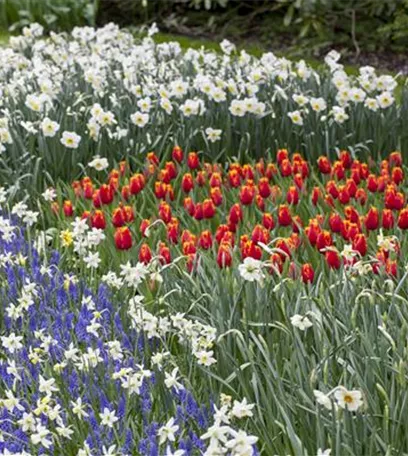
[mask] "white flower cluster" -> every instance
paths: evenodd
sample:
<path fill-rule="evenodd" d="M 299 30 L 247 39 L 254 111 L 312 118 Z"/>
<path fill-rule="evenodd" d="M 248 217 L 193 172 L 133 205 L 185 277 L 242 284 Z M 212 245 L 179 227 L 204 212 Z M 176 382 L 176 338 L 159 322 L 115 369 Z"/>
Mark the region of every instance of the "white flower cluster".
<path fill-rule="evenodd" d="M 145 129 L 152 135 L 167 127 L 178 129 L 199 118 L 199 128 L 192 124 L 191 131 L 204 133 L 210 142 L 219 141 L 221 132 L 218 127 L 227 123 L 227 118 L 246 118 L 252 122 L 266 117 L 270 120 L 289 119 L 294 125 L 303 126 L 307 118 L 331 119 L 338 124 L 346 124 L 352 113 L 361 106 L 369 113 L 387 109 L 395 103 L 396 78 L 389 75 L 377 75 L 374 68 L 366 66 L 360 69 L 358 76 L 349 76 L 339 62 L 340 54 L 331 51 L 326 58 L 327 73 L 319 74 L 302 61 L 295 63 L 268 52 L 258 59 L 243 51 L 237 52 L 233 43 L 221 43 L 223 54 L 207 50 L 181 49 L 177 42 L 156 44 L 150 35 L 141 41 L 111 23 L 101 29 L 75 28 L 70 36 L 54 33 L 48 38 L 42 36 L 42 27 L 33 24 L 25 29 L 22 36 L 11 38 L 9 47 L 0 49 L 0 55 L 3 65 L 0 75 L 0 90 L 4 115 L 0 120 L 0 149 L 4 150 L 21 131 L 20 125 L 28 135 L 41 135 L 50 142 L 59 134 L 59 143 L 67 149 L 80 149 L 86 135 L 93 140 L 121 141 L 126 148 L 133 144 L 131 136 Z M 24 106 L 16 106 L 15 100 L 24 99 Z M 10 106 L 19 111 L 10 113 Z M 25 55 L 29 47 L 30 59 Z"/>
<path fill-rule="evenodd" d="M 143 297 L 137 296 L 129 301 L 129 306 L 128 313 L 132 320 L 133 327 L 139 330 L 143 330 L 149 338 L 157 337 L 164 339 L 170 333 L 176 334 L 180 343 L 186 343 L 190 345 L 192 349 L 192 353 L 200 364 L 208 367 L 216 362 L 212 348 L 214 344 L 216 336 L 216 329 L 210 326 L 185 318 L 185 314 L 179 313 L 168 316 L 158 317 L 149 312 L 143 304 Z"/>
<path fill-rule="evenodd" d="M 200 438 L 209 442 L 206 450 L 203 456 L 216 456 L 226 454 L 233 456 L 250 456 L 254 455 L 253 446 L 258 440 L 256 436 L 248 435 L 244 430 L 235 430 L 231 424 L 232 420 L 237 419 L 241 419 L 254 416 L 252 410 L 256 405 L 248 403 L 245 397 L 241 402 L 235 400 L 232 405 L 232 397 L 225 395 L 221 395 L 221 402 L 222 404 L 220 408 L 215 407 L 215 411 L 213 416 L 214 424 Z"/>

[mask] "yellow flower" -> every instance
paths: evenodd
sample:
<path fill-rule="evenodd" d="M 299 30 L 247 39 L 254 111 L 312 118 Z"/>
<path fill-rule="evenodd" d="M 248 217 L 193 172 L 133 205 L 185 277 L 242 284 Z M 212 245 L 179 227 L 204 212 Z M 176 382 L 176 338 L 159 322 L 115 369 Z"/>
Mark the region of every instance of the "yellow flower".
<path fill-rule="evenodd" d="M 41 399 L 38 399 L 37 402 L 37 407 L 34 411 L 34 414 L 38 416 L 42 414 L 42 413 L 47 414 L 50 408 L 48 404 L 49 404 L 51 398 L 48 396 L 46 396 Z"/>
<path fill-rule="evenodd" d="M 64 284 L 64 288 L 67 292 L 68 291 L 71 284 L 75 284 L 79 281 L 78 280 L 75 276 L 66 274 L 65 277 Z"/>
<path fill-rule="evenodd" d="M 71 231 L 67 230 L 60 232 L 60 238 L 62 242 L 63 247 L 69 247 L 73 242 L 73 236 Z"/>

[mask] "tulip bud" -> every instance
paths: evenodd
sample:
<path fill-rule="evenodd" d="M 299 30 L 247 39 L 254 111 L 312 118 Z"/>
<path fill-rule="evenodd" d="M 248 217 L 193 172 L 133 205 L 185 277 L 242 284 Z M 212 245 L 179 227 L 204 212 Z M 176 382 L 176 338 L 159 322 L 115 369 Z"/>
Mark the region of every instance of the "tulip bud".
<path fill-rule="evenodd" d="M 280 205 L 278 211 L 278 221 L 279 225 L 283 226 L 287 226 L 291 225 L 292 221 L 292 217 L 289 208 L 285 205 Z"/>
<path fill-rule="evenodd" d="M 199 161 L 198 154 L 195 152 L 191 152 L 188 154 L 187 163 L 188 166 L 191 170 L 196 169 L 199 167 Z"/>
<path fill-rule="evenodd" d="M 183 175 L 181 185 L 182 189 L 185 193 L 189 193 L 194 187 L 194 181 L 192 175 L 189 173 L 187 173 Z"/>
<path fill-rule="evenodd" d="M 147 230 L 149 228 L 150 224 L 150 220 L 148 219 L 143 219 L 141 222 L 140 227 L 140 231 L 143 237 L 147 237 L 146 229 Z"/>
<path fill-rule="evenodd" d="M 215 187 L 210 189 L 210 195 L 212 200 L 216 207 L 221 205 L 223 201 L 223 197 L 222 192 L 220 187 Z"/>
<path fill-rule="evenodd" d="M 200 234 L 199 241 L 199 245 L 202 249 L 207 250 L 211 248 L 213 243 L 212 238 L 211 232 L 209 230 L 205 230 Z"/>
<path fill-rule="evenodd" d="M 341 265 L 341 260 L 339 255 L 336 251 L 332 250 L 327 250 L 325 254 L 325 256 L 328 266 L 332 269 L 339 269 Z"/>
<path fill-rule="evenodd" d="M 95 210 L 91 216 L 90 220 L 92 228 L 95 228 L 104 230 L 106 227 L 106 222 L 105 217 L 103 211 L 99 210 Z"/>
<path fill-rule="evenodd" d="M 243 215 L 241 206 L 237 203 L 230 208 L 229 217 L 229 223 L 234 223 L 232 224 L 237 225 L 243 219 Z"/>
<path fill-rule="evenodd" d="M 303 264 L 301 268 L 301 273 L 302 279 L 304 283 L 313 283 L 314 279 L 314 274 L 315 276 L 314 270 L 311 264 L 309 263 L 305 263 L 307 264 Z"/>
<path fill-rule="evenodd" d="M 365 225 L 367 230 L 374 230 L 378 229 L 379 225 L 379 216 L 378 209 L 372 206 L 367 213 L 366 217 L 365 218 Z"/>
<path fill-rule="evenodd" d="M 321 173 L 324 174 L 330 174 L 331 172 L 331 164 L 329 159 L 325 156 L 320 156 L 317 161 L 318 167 Z"/>
<path fill-rule="evenodd" d="M 178 146 L 174 146 L 173 150 L 172 151 L 172 159 L 177 162 L 180 163 L 182 162 L 183 158 L 183 153 L 182 149 Z"/>
<path fill-rule="evenodd" d="M 392 229 L 394 226 L 394 222 L 395 224 L 393 213 L 391 209 L 385 209 L 383 210 L 382 219 L 382 225 L 384 229 Z"/>
<path fill-rule="evenodd" d="M 145 182 L 145 178 L 142 173 L 138 173 L 133 175 L 130 179 L 129 184 L 130 194 L 135 195 L 139 193 L 144 189 L 146 181 Z"/>
<path fill-rule="evenodd" d="M 283 160 L 288 159 L 288 151 L 285 149 L 281 149 L 277 151 L 277 157 L 276 157 L 278 164 L 281 164 Z"/>
<path fill-rule="evenodd" d="M 169 247 L 163 242 L 162 241 L 159 245 L 159 249 L 158 254 L 160 263 L 163 265 L 170 264 L 171 262 L 171 255 Z"/>
<path fill-rule="evenodd" d="M 72 217 L 74 213 L 74 211 L 72 203 L 70 200 L 65 200 L 63 204 L 63 211 L 65 216 L 68 217 Z"/>
<path fill-rule="evenodd" d="M 397 224 L 400 229 L 408 229 L 408 208 L 405 208 L 401 210 L 398 217 Z"/>
<path fill-rule="evenodd" d="M 255 188 L 249 185 L 245 185 L 241 187 L 240 192 L 240 200 L 243 205 L 248 205 L 252 204 L 253 201 L 255 196 Z"/>
<path fill-rule="evenodd" d="M 204 218 L 209 219 L 215 216 L 215 206 L 212 200 L 210 199 L 205 199 L 202 206 L 203 214 Z"/>
<path fill-rule="evenodd" d="M 263 176 L 260 180 L 259 178 L 258 187 L 258 191 L 262 198 L 267 198 L 270 196 L 271 192 L 271 191 L 268 178 L 264 177 Z"/>
<path fill-rule="evenodd" d="M 222 268 L 230 267 L 232 263 L 231 245 L 228 243 L 224 242 L 220 244 L 217 255 L 217 262 L 219 267 Z"/>
<path fill-rule="evenodd" d="M 148 264 L 149 264 L 152 259 L 152 253 L 150 248 L 148 244 L 145 243 L 141 245 L 138 257 L 139 261 L 147 265 Z"/>
<path fill-rule="evenodd" d="M 294 186 L 290 186 L 288 190 L 287 197 L 287 203 L 290 205 L 297 205 L 299 201 L 299 194 L 297 188 Z"/>
<path fill-rule="evenodd" d="M 273 218 L 272 214 L 268 213 L 264 213 L 263 215 L 262 222 L 263 226 L 267 229 L 271 231 L 275 226 L 275 222 Z"/>
<path fill-rule="evenodd" d="M 121 227 L 116 230 L 114 237 L 115 244 L 117 249 L 122 250 L 127 250 L 131 248 L 132 246 L 132 238 L 131 233 L 128 227 Z"/>
<path fill-rule="evenodd" d="M 169 223 L 172 217 L 172 213 L 171 208 L 167 202 L 162 201 L 159 206 L 159 216 L 163 221 L 165 224 Z"/>

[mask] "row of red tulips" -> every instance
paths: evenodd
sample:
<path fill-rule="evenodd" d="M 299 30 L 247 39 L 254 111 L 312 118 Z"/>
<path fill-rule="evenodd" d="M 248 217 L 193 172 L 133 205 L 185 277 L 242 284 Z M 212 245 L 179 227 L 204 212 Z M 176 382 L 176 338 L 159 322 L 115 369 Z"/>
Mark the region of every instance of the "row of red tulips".
<path fill-rule="evenodd" d="M 232 265 L 235 245 L 242 258 L 268 259 L 272 271 L 283 271 L 286 263 L 291 274 L 298 272 L 295 264 L 303 261 L 299 246 L 308 244 L 323 255 L 329 267 L 335 269 L 352 266 L 361 259 L 369 259 L 374 273 L 384 270 L 390 274 L 397 275 L 397 259 L 400 247 L 398 238 L 394 236 L 379 245 L 370 233 L 384 228 L 390 236 L 408 228 L 408 210 L 405 206 L 404 179 L 401 154 L 395 151 L 379 164 L 364 163 L 352 158 L 348 151 L 341 151 L 338 160 L 332 163 L 327 157 L 319 157 L 317 164 L 310 164 L 297 153 L 290 156 L 287 150 L 278 150 L 275 162 L 261 160 L 254 164 L 231 163 L 225 170 L 221 165 L 201 162 L 197 153 L 191 152 L 185 157 L 181 147 L 174 147 L 171 161 L 161 164 L 156 154 L 148 153 L 145 167 L 141 172 L 131 173 L 128 164 L 124 162 L 110 172 L 106 183 L 98 186 L 88 176 L 73 183 L 75 201 L 65 200 L 62 211 L 67 218 L 77 215 L 89 219 L 90 226 L 101 229 L 111 226 L 115 229 L 114 240 L 117 249 L 130 250 L 138 236 L 145 238 L 138 254 L 139 260 L 148 263 L 154 255 L 152 249 L 165 264 L 172 260 L 172 245 L 179 245 L 190 270 L 195 266 L 199 249 L 206 250 L 215 249 L 218 265 L 223 268 Z M 160 220 L 167 228 L 156 249 L 147 242 L 148 229 L 155 220 Z M 314 273 L 312 265 L 306 262 L 300 269 L 304 282 L 313 281 Z M 272 242 L 273 252 L 266 258 L 267 245 Z M 55 213 L 61 211 L 57 203 L 51 203 Z"/>

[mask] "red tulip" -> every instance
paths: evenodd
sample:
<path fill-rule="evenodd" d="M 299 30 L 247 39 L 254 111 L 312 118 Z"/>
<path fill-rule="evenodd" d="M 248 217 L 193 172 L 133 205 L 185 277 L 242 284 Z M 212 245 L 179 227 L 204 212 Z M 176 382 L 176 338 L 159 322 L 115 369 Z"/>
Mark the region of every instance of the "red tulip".
<path fill-rule="evenodd" d="M 152 259 L 152 253 L 150 248 L 148 244 L 145 243 L 141 245 L 138 257 L 139 261 L 145 264 L 149 264 Z"/>
<path fill-rule="evenodd" d="M 358 189 L 356 182 L 352 179 L 347 179 L 346 184 L 346 188 L 350 197 L 353 198 L 354 198 Z"/>
<path fill-rule="evenodd" d="M 398 217 L 397 224 L 400 229 L 408 229 L 408 208 L 405 208 L 401 210 Z"/>
<path fill-rule="evenodd" d="M 320 233 L 321 233 L 321 229 L 319 224 L 316 220 L 312 220 L 308 223 L 310 224 L 305 229 L 305 233 L 308 238 L 312 246 L 316 245 L 317 239 Z"/>
<path fill-rule="evenodd" d="M 165 224 L 169 223 L 172 217 L 172 213 L 171 208 L 167 202 L 162 201 L 159 206 L 159 216 L 163 221 Z"/>
<path fill-rule="evenodd" d="M 272 264 L 269 270 L 270 274 L 278 272 L 276 273 L 282 274 L 283 270 L 283 265 L 284 261 L 278 253 L 273 253 L 270 258 L 270 263 Z"/>
<path fill-rule="evenodd" d="M 285 177 L 289 176 L 291 175 L 293 171 L 292 166 L 289 159 L 284 159 L 280 164 L 280 171 L 282 176 Z"/>
<path fill-rule="evenodd" d="M 112 214 L 112 224 L 116 227 L 120 227 L 124 225 L 125 223 L 125 215 L 122 207 L 117 207 L 119 208 L 115 208 Z"/>
<path fill-rule="evenodd" d="M 166 195 L 167 191 L 167 186 L 164 182 L 158 181 L 157 180 L 154 184 L 154 191 L 156 198 L 160 199 L 164 199 Z"/>
<path fill-rule="evenodd" d="M 252 204 L 253 201 L 255 196 L 255 188 L 249 185 L 245 185 L 241 187 L 240 191 L 240 195 L 239 195 L 241 203 L 244 205 L 248 205 Z"/>
<path fill-rule="evenodd" d="M 353 250 L 358 251 L 363 258 L 366 255 L 367 251 L 367 239 L 365 235 L 360 233 L 355 236 L 352 243 Z"/>
<path fill-rule="evenodd" d="M 228 243 L 224 242 L 220 244 L 217 255 L 217 262 L 219 267 L 222 268 L 230 267 L 232 263 L 231 245 Z"/>
<path fill-rule="evenodd" d="M 271 191 L 268 178 L 266 177 L 261 177 L 263 178 L 259 179 L 258 186 L 258 191 L 262 198 L 267 198 L 270 196 L 271 192 Z"/>
<path fill-rule="evenodd" d="M 182 162 L 183 158 L 183 153 L 182 149 L 178 146 L 174 146 L 173 150 L 172 151 L 172 159 L 177 162 L 180 163 Z"/>
<path fill-rule="evenodd" d="M 273 163 L 269 163 L 267 166 L 265 174 L 265 175 L 270 181 L 277 173 L 277 169 L 275 164 Z"/>
<path fill-rule="evenodd" d="M 276 157 L 278 164 L 281 164 L 283 160 L 288 159 L 288 151 L 285 149 L 281 149 L 277 151 L 277 157 Z"/>
<path fill-rule="evenodd" d="M 389 156 L 389 164 L 392 166 L 402 166 L 402 157 L 401 153 L 396 151 L 397 152 L 392 152 Z"/>
<path fill-rule="evenodd" d="M 262 223 L 265 228 L 269 230 L 272 230 L 275 226 L 275 222 L 273 218 L 272 214 L 268 213 L 264 213 L 262 219 Z"/>
<path fill-rule="evenodd" d="M 203 210 L 203 206 L 201 202 L 199 202 L 195 204 L 194 213 L 194 218 L 199 221 L 200 219 L 201 221 L 204 217 Z"/>
<path fill-rule="evenodd" d="M 211 248 L 213 243 L 212 238 L 211 232 L 209 230 L 205 230 L 200 234 L 199 241 L 198 240 L 199 245 L 202 249 L 207 250 Z"/>
<path fill-rule="evenodd" d="M 341 232 L 343 228 L 343 221 L 339 214 L 334 213 L 330 215 L 329 220 L 329 224 L 330 228 L 333 233 L 341 233 Z"/>
<path fill-rule="evenodd" d="M 141 192 L 145 186 L 145 177 L 141 174 L 139 173 L 134 175 L 130 178 L 129 185 L 130 192 L 133 196 Z"/>
<path fill-rule="evenodd" d="M 241 206 L 237 203 L 230 208 L 229 217 L 229 222 L 235 224 L 233 225 L 237 225 L 243 219 L 243 215 Z"/>
<path fill-rule="evenodd" d="M 337 184 L 332 180 L 331 180 L 327 182 L 326 187 L 326 191 L 330 196 L 331 194 L 332 198 L 337 199 L 339 194 L 339 189 L 338 191 Z"/>
<path fill-rule="evenodd" d="M 162 241 L 159 245 L 158 256 L 159 256 L 159 260 L 162 265 L 170 264 L 171 262 L 171 255 L 169 247 L 164 243 Z"/>
<path fill-rule="evenodd" d="M 378 229 L 379 225 L 379 216 L 378 209 L 372 206 L 369 210 L 365 218 L 365 225 L 367 230 L 374 230 Z"/>
<path fill-rule="evenodd" d="M 170 180 L 172 180 L 176 178 L 177 176 L 177 169 L 175 163 L 171 161 L 165 163 L 165 169 L 166 170 L 169 176 Z"/>
<path fill-rule="evenodd" d="M 106 227 L 106 222 L 105 217 L 103 211 L 99 210 L 95 210 L 92 214 L 90 219 L 91 225 L 94 228 L 100 229 L 104 230 Z"/>
<path fill-rule="evenodd" d="M 221 187 L 222 183 L 222 181 L 221 174 L 218 172 L 214 172 L 211 176 L 209 182 L 211 188 L 217 187 Z"/>
<path fill-rule="evenodd" d="M 114 237 L 115 244 L 117 249 L 122 250 L 127 250 L 131 248 L 132 246 L 132 238 L 131 233 L 128 227 L 121 227 L 116 230 Z"/>
<path fill-rule="evenodd" d="M 303 264 L 301 268 L 301 273 L 302 279 L 304 283 L 313 283 L 315 274 L 312 265 L 309 263 L 305 263 L 307 264 Z"/>
<path fill-rule="evenodd" d="M 93 198 L 94 188 L 92 184 L 93 183 L 87 183 L 83 186 L 83 190 L 84 196 L 86 199 L 91 199 Z"/>
<path fill-rule="evenodd" d="M 331 250 L 327 250 L 325 254 L 325 256 L 327 263 L 331 269 L 339 269 L 341 265 L 341 260 L 339 255 L 337 251 Z"/>
<path fill-rule="evenodd" d="M 215 210 L 215 206 L 212 200 L 213 199 L 205 199 L 202 206 L 203 214 L 204 218 L 209 219 L 213 217 L 214 217 L 216 211 Z"/>
<path fill-rule="evenodd" d="M 72 203 L 70 200 L 65 200 L 63 204 L 63 211 L 65 216 L 68 217 L 72 217 L 74 213 L 74 211 Z"/>
<path fill-rule="evenodd" d="M 370 174 L 367 179 L 367 187 L 369 191 L 373 193 L 377 191 L 378 189 L 378 183 L 377 178 L 374 174 Z"/>
<path fill-rule="evenodd" d="M 287 203 L 291 205 L 297 205 L 299 201 L 299 193 L 296 187 L 294 186 L 290 186 L 287 195 Z"/>
<path fill-rule="evenodd" d="M 340 161 L 336 161 L 333 165 L 332 170 L 331 172 L 332 176 L 336 176 L 338 180 L 340 180 L 344 179 L 345 175 L 345 171 L 343 163 Z"/>
<path fill-rule="evenodd" d="M 359 223 L 359 219 L 360 217 L 358 211 L 352 206 L 347 206 L 344 210 L 347 221 L 348 220 L 354 223 Z"/>
<path fill-rule="evenodd" d="M 395 226 L 394 225 L 395 222 L 393 213 L 391 209 L 385 209 L 383 210 L 382 219 L 382 225 L 384 229 L 391 229 Z"/>
<path fill-rule="evenodd" d="M 179 228 L 179 223 L 177 219 L 173 218 L 167 225 L 167 237 L 170 242 L 174 244 L 178 244 Z"/>
<path fill-rule="evenodd" d="M 363 188 L 359 188 L 356 193 L 355 197 L 358 202 L 362 205 L 364 205 L 366 202 L 368 197 L 366 192 Z"/>
<path fill-rule="evenodd" d="M 182 189 L 185 193 L 189 193 L 194 187 L 194 181 L 192 175 L 189 173 L 187 173 L 183 175 L 181 185 Z"/>
<path fill-rule="evenodd" d="M 324 174 L 330 174 L 331 172 L 331 164 L 329 159 L 325 156 L 320 156 L 317 161 L 318 167 L 321 173 Z"/>
<path fill-rule="evenodd" d="M 339 186 L 339 191 L 338 198 L 340 202 L 344 205 L 344 204 L 348 204 L 350 200 L 350 195 L 346 186 Z"/>
<path fill-rule="evenodd" d="M 220 187 L 215 187 L 210 189 L 210 196 L 215 206 L 219 206 L 221 205 L 223 201 L 223 197 L 222 192 Z"/>
<path fill-rule="evenodd" d="M 316 246 L 319 251 L 321 251 L 326 248 L 332 245 L 333 245 L 333 241 L 331 235 L 329 231 L 324 230 L 319 233 L 316 240 Z"/>
<path fill-rule="evenodd" d="M 191 197 L 185 197 L 183 205 L 184 205 L 184 209 L 188 212 L 190 216 L 193 216 L 195 212 L 195 206 Z"/>
<path fill-rule="evenodd" d="M 283 226 L 287 226 L 291 225 L 292 221 L 292 217 L 289 208 L 285 205 L 280 205 L 278 211 L 278 221 L 279 225 Z"/>
<path fill-rule="evenodd" d="M 344 168 L 348 169 L 350 168 L 352 163 L 352 159 L 350 154 L 348 151 L 344 150 L 340 152 L 340 160 L 344 167 Z"/>
<path fill-rule="evenodd" d="M 130 189 L 129 185 L 124 185 L 121 190 L 121 194 L 122 198 L 126 201 L 128 201 L 130 197 Z"/>
<path fill-rule="evenodd" d="M 395 260 L 386 259 L 385 269 L 386 273 L 395 277 L 397 276 L 397 264 Z"/>
<path fill-rule="evenodd" d="M 314 187 L 312 191 L 312 201 L 313 205 L 317 206 L 318 201 L 322 196 L 321 191 L 319 187 Z"/>
<path fill-rule="evenodd" d="M 155 153 L 154 152 L 150 152 L 147 154 L 147 158 L 150 163 L 156 166 L 160 165 L 159 164 L 159 159 Z"/>
<path fill-rule="evenodd" d="M 143 219 L 141 222 L 140 227 L 140 231 L 143 237 L 147 237 L 146 235 L 146 231 L 150 225 L 150 220 L 148 219 Z"/>
<path fill-rule="evenodd" d="M 191 170 L 196 169 L 199 167 L 199 161 L 198 154 L 195 152 L 191 152 L 188 154 L 187 163 L 188 166 Z"/>
<path fill-rule="evenodd" d="M 245 242 L 241 249 L 241 254 L 243 259 L 248 258 L 246 257 L 251 257 L 255 259 L 260 260 L 262 256 L 262 251 L 260 247 L 253 241 L 251 240 L 247 240 L 249 241 Z"/>
<path fill-rule="evenodd" d="M 241 176 L 239 172 L 235 169 L 233 169 L 228 172 L 228 178 L 230 186 L 234 188 L 238 188 L 241 184 Z"/>
<path fill-rule="evenodd" d="M 270 237 L 269 232 L 266 228 L 261 225 L 257 224 L 254 228 L 251 235 L 251 239 L 256 243 L 261 242 L 264 244 L 268 244 L 270 240 Z"/>
<path fill-rule="evenodd" d="M 203 187 L 206 183 L 207 178 L 206 171 L 198 171 L 196 177 L 196 182 L 199 187 Z"/>

